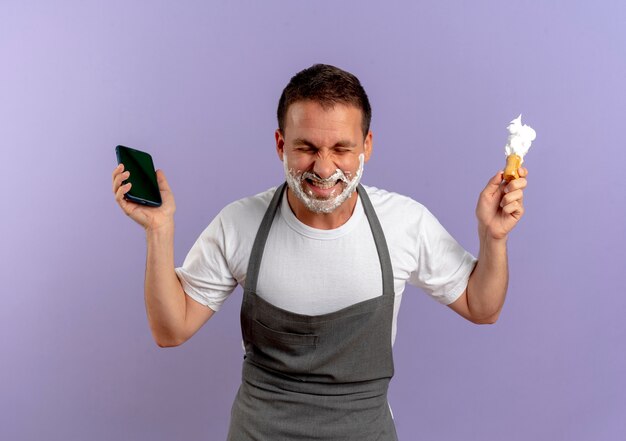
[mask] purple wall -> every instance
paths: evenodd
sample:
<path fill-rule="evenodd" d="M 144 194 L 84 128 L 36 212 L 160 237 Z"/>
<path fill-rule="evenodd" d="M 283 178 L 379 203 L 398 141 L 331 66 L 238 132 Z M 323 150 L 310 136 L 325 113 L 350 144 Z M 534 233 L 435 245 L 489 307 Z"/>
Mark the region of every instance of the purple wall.
<path fill-rule="evenodd" d="M 201 1 L 18 2 L 0 1 L 0 141 L 2 160 L 0 342 L 0 440 L 219 440 L 225 437 L 230 407 L 239 380 L 242 355 L 238 322 L 240 290 L 192 340 L 177 349 L 159 349 L 151 339 L 143 302 L 145 239 L 141 229 L 123 215 L 113 200 L 110 175 L 115 165 L 114 146 L 119 143 L 151 151 L 157 166 L 165 170 L 177 200 L 176 263 L 180 264 L 199 233 L 226 203 L 281 182 L 283 170 L 274 152 L 275 107 L 282 88 L 295 72 L 316 62 L 334 63 L 358 75 L 368 92 L 374 109 L 375 149 L 363 182 L 406 194 L 426 204 L 462 244 L 476 254 L 474 203 L 486 180 L 502 166 L 507 122 L 521 113 L 539 134 L 526 162 L 530 172 L 525 217 L 510 239 L 511 281 L 506 308 L 496 326 L 473 326 L 410 286 L 405 293 L 395 350 L 396 372 L 390 397 L 401 440 L 626 440 L 625 269 L 624 120 L 626 113 L 626 5 L 623 1 L 474 1 L 405 2 Z"/>

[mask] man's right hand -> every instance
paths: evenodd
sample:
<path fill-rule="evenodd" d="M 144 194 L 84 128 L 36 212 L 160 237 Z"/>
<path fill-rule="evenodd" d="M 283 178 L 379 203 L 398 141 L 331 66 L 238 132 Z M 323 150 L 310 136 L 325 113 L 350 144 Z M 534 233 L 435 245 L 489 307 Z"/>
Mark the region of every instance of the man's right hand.
<path fill-rule="evenodd" d="M 156 175 L 162 201 L 161 207 L 149 207 L 128 201 L 123 196 L 132 188 L 130 183 L 122 185 L 123 181 L 129 178 L 130 172 L 124 170 L 124 165 L 120 164 L 114 170 L 112 175 L 113 183 L 113 193 L 118 204 L 124 213 L 140 225 L 146 230 L 151 230 L 155 231 L 161 228 L 174 225 L 174 214 L 176 208 L 174 198 L 164 174 L 161 170 L 156 170 Z"/>

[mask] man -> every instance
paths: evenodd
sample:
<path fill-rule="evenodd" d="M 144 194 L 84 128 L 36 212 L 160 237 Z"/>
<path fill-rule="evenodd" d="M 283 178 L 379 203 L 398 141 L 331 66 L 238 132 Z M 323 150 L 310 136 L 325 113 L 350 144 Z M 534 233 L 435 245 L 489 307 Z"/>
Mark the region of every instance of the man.
<path fill-rule="evenodd" d="M 371 110 L 367 96 L 356 76 L 332 66 L 316 64 L 293 77 L 280 98 L 275 136 L 277 154 L 283 163 L 287 184 L 230 204 L 211 223 L 194 244 L 182 267 L 174 269 L 174 198 L 162 171 L 156 171 L 163 202 L 160 208 L 148 208 L 128 202 L 122 197 L 131 187 L 122 183 L 129 175 L 120 164 L 113 173 L 113 190 L 123 211 L 145 228 L 148 243 L 145 288 L 146 309 L 154 339 L 161 348 L 183 344 L 216 312 L 238 283 L 244 287 L 241 322 L 246 353 L 243 365 L 243 381 L 232 408 L 229 440 L 397 440 L 387 400 L 387 386 L 393 374 L 392 346 L 395 335 L 397 314 L 406 281 L 417 286 L 473 323 L 495 323 L 503 305 L 508 279 L 506 244 L 508 234 L 522 216 L 526 169 L 520 169 L 521 178 L 505 184 L 499 171 L 481 193 L 476 209 L 480 246 L 478 261 L 463 249 L 422 205 L 406 197 L 358 184 L 372 153 Z"/>

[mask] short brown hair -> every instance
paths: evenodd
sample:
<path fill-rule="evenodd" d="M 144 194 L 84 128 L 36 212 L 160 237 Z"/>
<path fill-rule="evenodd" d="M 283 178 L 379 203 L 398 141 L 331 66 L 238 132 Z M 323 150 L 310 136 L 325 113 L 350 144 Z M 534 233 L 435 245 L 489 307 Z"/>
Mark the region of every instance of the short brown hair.
<path fill-rule="evenodd" d="M 288 107 L 295 102 L 309 100 L 317 102 L 324 108 L 331 108 L 337 103 L 352 105 L 362 110 L 362 129 L 365 137 L 368 133 L 371 120 L 371 108 L 367 94 L 356 76 L 334 66 L 323 64 L 316 64 L 299 72 L 293 77 L 283 91 L 278 104 L 277 114 L 279 129 L 284 133 L 285 118 Z"/>

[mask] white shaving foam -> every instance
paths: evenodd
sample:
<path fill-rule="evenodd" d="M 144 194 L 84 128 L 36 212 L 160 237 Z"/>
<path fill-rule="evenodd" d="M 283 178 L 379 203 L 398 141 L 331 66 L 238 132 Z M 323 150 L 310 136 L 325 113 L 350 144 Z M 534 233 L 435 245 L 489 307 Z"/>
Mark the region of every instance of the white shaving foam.
<path fill-rule="evenodd" d="M 522 160 L 529 150 L 533 140 L 535 140 L 536 136 L 536 131 L 526 124 L 522 125 L 521 120 L 522 115 L 520 114 L 517 118 L 511 121 L 507 128 L 509 132 L 507 143 L 505 147 L 505 152 L 506 156 L 514 154 L 518 155 Z"/>
<path fill-rule="evenodd" d="M 362 176 L 364 163 L 364 153 L 359 154 L 359 167 L 354 177 L 350 179 L 351 173 L 345 173 L 338 168 L 330 177 L 323 179 L 311 172 L 299 172 L 288 167 L 287 155 L 283 152 L 283 161 L 286 180 L 289 187 L 300 201 L 305 205 L 307 209 L 315 213 L 322 213 L 326 214 L 332 212 L 341 205 L 352 195 L 360 181 Z M 337 195 L 333 192 L 328 199 L 319 199 L 314 196 L 313 192 L 304 190 L 303 184 L 305 179 L 310 179 L 321 187 L 332 184 L 339 180 L 343 182 L 345 186 L 343 191 Z"/>

